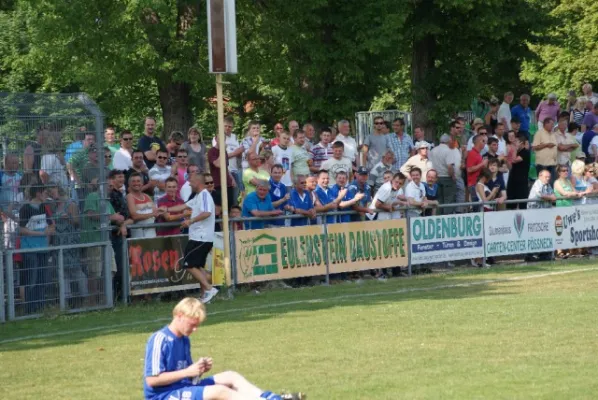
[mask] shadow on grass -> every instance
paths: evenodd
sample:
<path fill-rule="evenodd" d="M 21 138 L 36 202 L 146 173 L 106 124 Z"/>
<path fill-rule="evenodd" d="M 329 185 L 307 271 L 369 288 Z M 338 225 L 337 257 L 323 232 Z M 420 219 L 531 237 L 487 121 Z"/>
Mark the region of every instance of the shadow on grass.
<path fill-rule="evenodd" d="M 407 302 L 423 299 L 441 301 L 479 297 L 516 295 L 517 291 L 494 293 L 498 288 L 492 285 L 493 281 L 501 281 L 500 276 L 515 272 L 531 274 L 554 272 L 555 263 L 517 266 L 510 265 L 503 268 L 481 269 L 461 268 L 446 274 L 419 275 L 412 279 L 403 278 L 391 279 L 387 282 L 367 281 L 361 285 L 346 283 L 324 287 L 320 286 L 289 290 L 273 290 L 257 296 L 247 293 L 240 293 L 234 300 L 220 301 L 208 307 L 210 317 L 205 325 L 225 323 L 265 320 L 293 312 L 314 312 L 334 308 L 358 305 L 362 307 L 375 306 L 388 303 Z M 64 315 L 37 320 L 22 321 L 0 325 L 0 352 L 19 351 L 78 344 L 93 338 L 112 335 L 116 332 L 148 335 L 169 321 L 171 310 L 176 300 L 170 302 L 142 304 L 78 315 Z M 575 262 L 581 266 L 594 264 L 582 262 Z M 1 342 L 12 339 L 18 340 L 7 343 Z M 109 340 L 119 340 L 115 337 Z"/>

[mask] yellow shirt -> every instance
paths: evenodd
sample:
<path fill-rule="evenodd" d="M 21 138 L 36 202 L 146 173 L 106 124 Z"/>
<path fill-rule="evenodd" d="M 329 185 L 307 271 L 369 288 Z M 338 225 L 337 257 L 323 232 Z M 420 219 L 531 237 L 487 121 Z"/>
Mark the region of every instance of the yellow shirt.
<path fill-rule="evenodd" d="M 546 144 L 551 143 L 555 145 L 554 147 L 550 148 L 546 148 L 539 150 L 535 150 L 536 158 L 536 164 L 547 166 L 556 166 L 557 162 L 557 139 L 555 134 L 547 131 L 543 129 L 539 129 L 534 136 L 532 145 L 533 147 L 537 146 L 541 144 Z"/>

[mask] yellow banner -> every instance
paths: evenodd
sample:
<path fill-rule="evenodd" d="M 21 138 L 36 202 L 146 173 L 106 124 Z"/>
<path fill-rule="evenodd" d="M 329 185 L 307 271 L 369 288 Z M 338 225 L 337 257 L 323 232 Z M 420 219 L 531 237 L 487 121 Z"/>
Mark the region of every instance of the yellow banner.
<path fill-rule="evenodd" d="M 237 283 L 243 283 L 276 280 L 310 276 L 326 275 L 325 245 L 323 231 L 323 226 L 315 226 L 239 231 L 235 232 Z"/>
<path fill-rule="evenodd" d="M 224 286 L 226 283 L 226 272 L 224 266 L 224 252 L 221 248 L 213 247 L 212 252 L 212 285 L 217 286 Z"/>
<path fill-rule="evenodd" d="M 330 263 L 330 274 L 336 273 L 403 266 L 408 266 L 408 250 L 406 220 L 402 219 L 394 220 L 359 222 L 327 225 L 327 234 Z"/>
<path fill-rule="evenodd" d="M 326 259 L 330 256 L 330 273 L 337 273 L 408 265 L 406 220 L 390 220 L 334 224 L 328 225 L 328 233 L 325 237 L 322 225 L 299 227 L 241 231 L 235 232 L 237 283 L 243 283 L 286 279 L 309 276 L 326 275 Z"/>

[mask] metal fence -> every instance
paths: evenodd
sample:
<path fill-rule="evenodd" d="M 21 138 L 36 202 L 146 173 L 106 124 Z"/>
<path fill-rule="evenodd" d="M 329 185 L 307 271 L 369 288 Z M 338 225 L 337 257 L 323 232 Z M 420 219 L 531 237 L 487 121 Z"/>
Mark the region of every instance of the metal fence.
<path fill-rule="evenodd" d="M 103 149 L 104 133 L 104 117 L 94 102 L 86 94 L 42 94 L 0 93 L 0 139 L 2 162 L 0 194 L 2 267 L 0 274 L 5 281 L 2 289 L 6 288 L 6 308 L 9 319 L 34 317 L 53 310 L 64 312 L 86 310 L 112 306 L 112 253 L 109 240 L 107 204 L 106 169 L 110 159 Z M 0 308 L 5 309 L 5 296 L 1 296 Z"/>
<path fill-rule="evenodd" d="M 367 136 L 372 134 L 374 127 L 374 119 L 377 117 L 382 117 L 386 121 L 391 122 L 397 118 L 403 118 L 405 122 L 405 131 L 411 134 L 413 129 L 412 118 L 412 113 L 410 112 L 395 110 L 386 110 L 382 111 L 378 111 L 358 112 L 355 114 L 356 136 L 355 138 L 358 145 L 363 144 Z"/>

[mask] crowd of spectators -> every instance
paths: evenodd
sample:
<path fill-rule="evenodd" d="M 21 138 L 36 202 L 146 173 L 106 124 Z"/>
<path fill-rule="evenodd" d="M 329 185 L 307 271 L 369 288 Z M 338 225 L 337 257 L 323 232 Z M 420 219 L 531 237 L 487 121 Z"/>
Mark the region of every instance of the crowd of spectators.
<path fill-rule="evenodd" d="M 598 187 L 593 164 L 598 161 L 598 97 L 587 84 L 580 98 L 570 93 L 564 108 L 553 93 L 531 110 L 529 95 L 521 94 L 518 105 L 512 106 L 514 93 L 505 92 L 502 103 L 495 99 L 473 102 L 474 120 L 456 116 L 434 143 L 426 141 L 423 126 L 413 126 L 413 137 L 407 133 L 405 121 L 399 117 L 389 122 L 380 116 L 374 118 L 371 133 L 360 146 L 351 135 L 351 124 L 344 119 L 331 127 L 293 121 L 274 125 L 272 140 L 263 136 L 266 129 L 254 120 L 240 136 L 236 136 L 233 118 L 225 118 L 225 160 L 221 161 L 216 136 L 206 143 L 199 128 L 194 126 L 185 133 L 171 131 L 165 144 L 156 134 L 156 121 L 146 117 L 143 134 L 135 145 L 132 131 L 106 128 L 101 146 L 95 133 L 80 129 L 74 142 L 63 148 L 61 133 L 50 128 L 39 128 L 35 141 L 24 143 L 19 153 L 5 152 L 0 185 L 3 238 L 4 249 L 28 249 L 102 242 L 102 218 L 110 222 L 110 263 L 117 293 L 123 263 L 121 250 L 124 237 L 147 238 L 181 233 L 181 227 L 153 227 L 156 222 L 180 222 L 185 214 L 162 212 L 167 208 L 182 204 L 194 196 L 188 178 L 201 173 L 216 205 L 217 218 L 222 214 L 221 189 L 224 185 L 229 201 L 230 215 L 247 219 L 233 224 L 233 230 L 331 223 L 465 212 L 482 208 L 487 211 L 591 202 Z M 98 293 L 103 277 L 100 246 L 70 248 L 63 253 L 68 296 L 88 299 L 90 293 Z M 48 291 L 39 287 L 52 281 L 57 259 L 56 251 L 15 253 L 14 261 L 19 269 L 19 293 L 33 312 L 43 305 Z M 529 187 L 533 155 L 539 180 Z M 505 204 L 506 200 L 540 199 L 543 202 Z M 473 206 L 437 207 L 466 202 L 478 204 Z M 226 168 L 224 182 L 219 174 L 222 166 Z M 333 211 L 352 211 L 341 215 L 329 214 Z M 282 216 L 296 214 L 291 220 Z M 530 131 L 537 124 L 537 132 Z"/>

